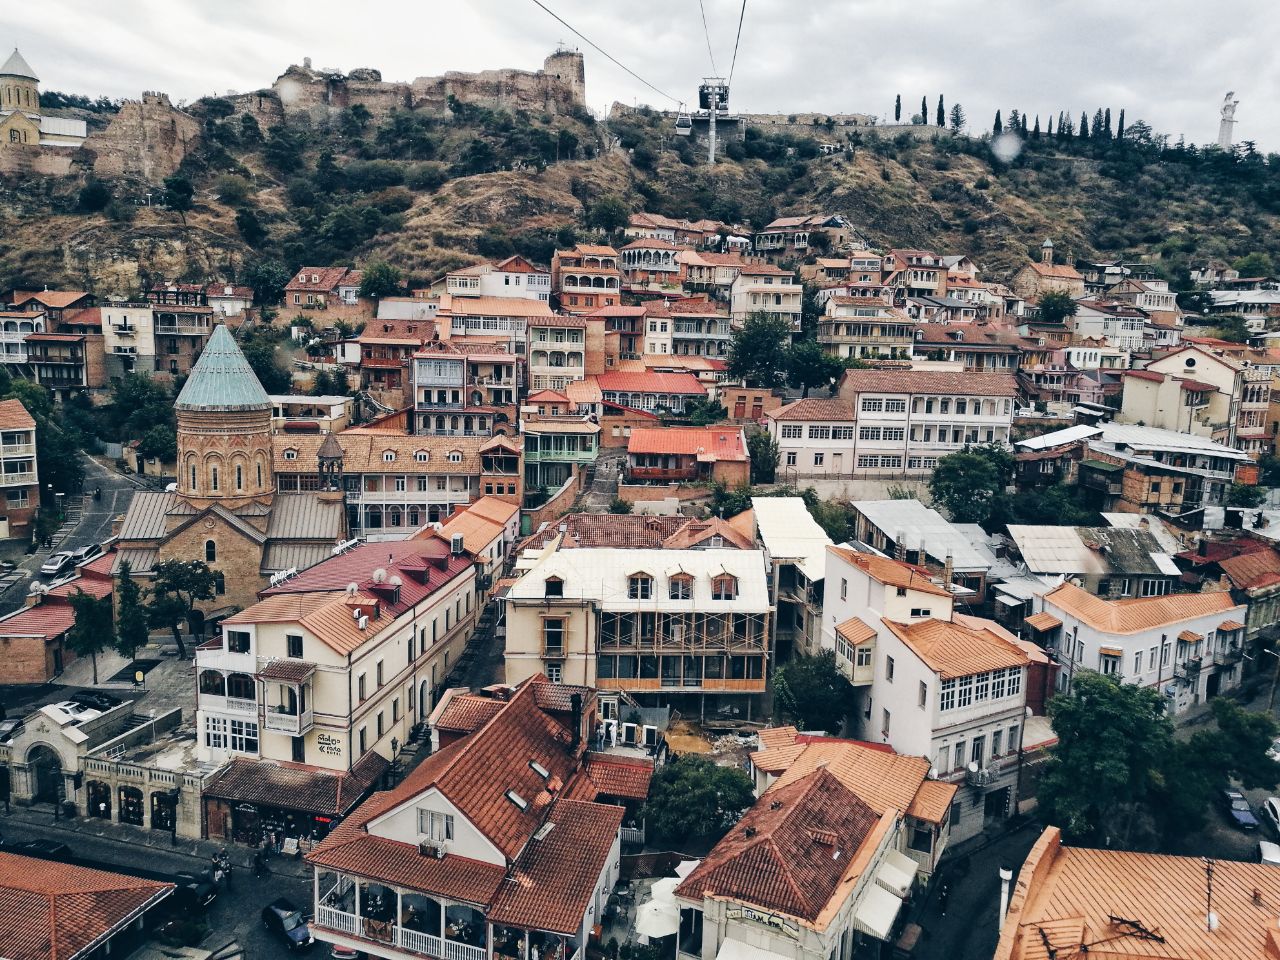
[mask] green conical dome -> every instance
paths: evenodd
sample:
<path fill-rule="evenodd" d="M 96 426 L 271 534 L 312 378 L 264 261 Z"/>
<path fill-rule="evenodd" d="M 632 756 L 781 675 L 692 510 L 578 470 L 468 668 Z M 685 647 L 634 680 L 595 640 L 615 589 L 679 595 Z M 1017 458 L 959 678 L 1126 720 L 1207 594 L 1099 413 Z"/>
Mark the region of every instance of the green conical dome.
<path fill-rule="evenodd" d="M 271 401 L 226 325 L 219 325 L 214 331 L 177 398 L 175 409 L 181 411 L 240 411 L 271 410 Z"/>

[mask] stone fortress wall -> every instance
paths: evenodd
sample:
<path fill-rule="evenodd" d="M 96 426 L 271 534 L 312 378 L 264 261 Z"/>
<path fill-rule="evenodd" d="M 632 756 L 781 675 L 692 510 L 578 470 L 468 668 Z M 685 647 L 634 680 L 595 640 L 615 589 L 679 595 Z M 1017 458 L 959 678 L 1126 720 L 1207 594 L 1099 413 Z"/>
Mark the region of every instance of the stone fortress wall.
<path fill-rule="evenodd" d="M 139 101 L 125 101 L 105 130 L 91 134 L 82 145 L 95 176 L 105 179 L 132 178 L 156 184 L 175 172 L 202 131 L 198 120 L 173 106 L 167 94 L 147 90 Z"/>

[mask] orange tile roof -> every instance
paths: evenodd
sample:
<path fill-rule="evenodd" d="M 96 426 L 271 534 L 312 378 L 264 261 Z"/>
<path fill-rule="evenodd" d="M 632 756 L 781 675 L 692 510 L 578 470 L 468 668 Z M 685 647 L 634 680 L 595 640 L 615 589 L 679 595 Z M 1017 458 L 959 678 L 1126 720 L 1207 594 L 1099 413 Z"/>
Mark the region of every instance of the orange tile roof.
<path fill-rule="evenodd" d="M 706 396 L 707 390 L 693 375 L 685 373 L 661 373 L 647 371 L 643 373 L 612 372 L 596 375 L 594 379 L 600 390 L 616 392 L 689 395 Z"/>
<path fill-rule="evenodd" d="M 1041 612 L 1032 615 L 1025 618 L 1024 622 L 1029 626 L 1036 630 L 1041 632 L 1053 629 L 1061 626 L 1063 621 L 1047 612 Z"/>
<path fill-rule="evenodd" d="M 934 780 L 926 780 L 921 785 L 919 790 L 906 811 L 907 815 L 934 824 L 942 824 L 948 815 L 960 785 Z"/>
<path fill-rule="evenodd" d="M 1243 623 L 1233 620 L 1225 620 L 1220 623 L 1217 628 L 1220 631 L 1233 631 L 1243 629 L 1245 625 Z"/>
<path fill-rule="evenodd" d="M 1007 668 L 1027 666 L 1028 656 L 1016 645 L 993 631 L 936 619 L 930 619 L 910 624 L 881 620 L 889 629 L 945 680 Z"/>
<path fill-rule="evenodd" d="M 855 369 L 847 371 L 843 376 L 840 387 L 840 394 L 870 392 L 897 394 L 953 394 L 961 396 L 990 396 L 1011 397 L 1017 393 L 1015 377 L 1009 374 L 994 374 L 956 371 Z"/>
<path fill-rule="evenodd" d="M 836 634 L 854 646 L 864 643 L 876 637 L 876 631 L 860 618 L 855 616 L 842 622 L 835 627 Z"/>
<path fill-rule="evenodd" d="M 317 291 L 326 293 L 336 290 L 350 271 L 348 267 L 302 267 L 294 276 L 285 287 L 285 291 Z M 310 281 L 313 274 L 318 278 L 315 282 Z"/>
<path fill-rule="evenodd" d="M 648 428 L 633 428 L 627 449 L 629 454 L 660 454 L 695 455 L 717 461 L 745 461 L 749 459 L 743 434 L 741 428 L 717 427 L 688 427 Z"/>
<path fill-rule="evenodd" d="M 1132 634 L 1214 614 L 1243 609 L 1235 603 L 1228 592 L 1183 594 L 1115 601 L 1104 600 L 1068 582 L 1045 595 L 1045 602 L 1100 631 L 1116 634 Z"/>
<path fill-rule="evenodd" d="M 571 799 L 596 800 L 600 795 L 638 800 L 643 800 L 647 798 L 654 767 L 653 763 L 646 759 L 590 753 L 584 756 L 583 764 L 565 791 L 564 797 Z"/>
<path fill-rule="evenodd" d="M 776 786 L 755 804 L 677 888 L 676 895 L 699 902 L 706 896 L 734 900 L 816 925 L 831 900 L 843 900 L 846 870 L 854 865 L 855 855 L 879 823 L 880 817 L 828 770 L 818 769 L 786 786 Z"/>
<path fill-rule="evenodd" d="M 23 856 L 9 852 L 0 852 L 0 951 L 7 960 L 66 960 L 86 956 L 95 942 L 123 928 L 139 914 L 172 894 L 173 885 L 121 874 Z"/>
<path fill-rule="evenodd" d="M 468 316 L 506 316 L 548 318 L 554 316 L 547 302 L 526 298 L 485 296 L 475 297 L 465 297 L 451 296 L 447 302 L 441 302 L 439 313 Z"/>
<path fill-rule="evenodd" d="M 1048 264 L 1038 261 L 1033 261 L 1029 265 L 1034 271 L 1042 276 L 1072 280 L 1083 280 L 1083 276 L 1071 266 L 1064 264 Z"/>
<path fill-rule="evenodd" d="M 854 417 L 852 406 L 846 402 L 838 399 L 812 398 L 805 398 L 793 401 L 766 414 L 770 419 L 792 421 L 853 421 Z"/>
<path fill-rule="evenodd" d="M 776 782 L 766 791 L 767 795 L 807 776 L 817 769 L 824 768 L 833 774 L 844 786 L 879 815 L 891 810 L 908 811 L 914 804 L 921 814 L 910 814 L 940 824 L 941 817 L 933 817 L 941 795 L 931 788 L 924 798 L 918 797 L 929 776 L 930 761 L 922 757 L 902 755 L 843 740 L 815 738 L 806 743 L 796 745 L 803 747 L 788 763 Z M 946 813 L 956 789 L 954 785 L 949 786 L 941 815 Z"/>
<path fill-rule="evenodd" d="M 67 632 L 76 623 L 73 608 L 67 603 L 45 602 L 36 606 L 23 608 L 13 614 L 0 618 L 0 638 L 13 637 L 36 637 L 46 639 L 56 638 Z"/>
<path fill-rule="evenodd" d="M 465 694 L 452 697 L 434 723 L 434 728 L 451 732 L 472 733 L 502 710 L 503 702 L 489 697 Z"/>
<path fill-rule="evenodd" d="M 1219 568 L 1237 589 L 1247 589 L 1268 582 L 1274 582 L 1274 577 L 1280 573 L 1280 556 L 1274 549 L 1264 549 L 1238 555 L 1219 561 Z"/>
<path fill-rule="evenodd" d="M 1050 955 L 1045 945 L 1046 937 L 1059 960 L 1073 960 L 1088 957 L 1196 960 L 1249 960 L 1280 957 L 1280 932 L 1277 928 L 1275 904 L 1280 903 L 1280 869 L 1264 864 L 1217 860 L 1213 863 L 1213 911 L 1219 919 L 1216 931 L 1205 930 L 1206 869 L 1202 858 L 1063 846 L 1059 828 L 1047 827 L 1034 846 L 1019 871 L 993 960 L 1044 960 Z M 1120 916 L 1159 936 L 1159 940 L 1138 935 L 1139 928 L 1112 921 Z"/>
<path fill-rule="evenodd" d="M 68 307 L 82 299 L 92 295 L 83 291 L 47 291 L 42 291 L 22 294 L 16 300 L 14 305 L 20 305 L 34 300 L 49 308 L 57 309 Z"/>
<path fill-rule="evenodd" d="M 829 553 L 862 570 L 878 582 L 889 586 L 905 588 L 937 596 L 950 598 L 951 594 L 942 586 L 932 581 L 927 571 L 923 568 L 885 557 L 857 551 L 831 544 L 827 549 Z"/>
<path fill-rule="evenodd" d="M 762 749 L 771 749 L 790 745 L 795 743 L 798 731 L 796 727 L 789 725 L 765 728 L 759 731 L 758 738 Z"/>
<path fill-rule="evenodd" d="M 30 430 L 35 430 L 35 423 L 31 416 L 19 400 L 15 399 L 0 401 L 0 429 L 15 430 L 25 429 Z"/>

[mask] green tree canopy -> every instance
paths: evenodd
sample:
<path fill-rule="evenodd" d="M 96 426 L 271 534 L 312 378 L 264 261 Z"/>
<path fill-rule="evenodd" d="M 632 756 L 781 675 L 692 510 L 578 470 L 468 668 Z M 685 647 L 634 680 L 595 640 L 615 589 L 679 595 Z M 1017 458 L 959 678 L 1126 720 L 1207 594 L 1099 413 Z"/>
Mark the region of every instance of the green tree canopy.
<path fill-rule="evenodd" d="M 588 214 L 588 224 L 610 234 L 626 225 L 630 216 L 630 210 L 625 201 L 615 194 L 609 194 L 599 198 L 590 208 Z"/>
<path fill-rule="evenodd" d="M 247 361 L 253 369 L 261 384 L 268 394 L 286 394 L 292 391 L 292 377 L 284 357 L 273 340 L 264 336 L 257 336 L 242 345 L 242 351 Z"/>
<path fill-rule="evenodd" d="M 89 656 L 92 662 L 93 684 L 99 683 L 96 656 L 112 644 L 113 632 L 111 599 L 107 597 L 99 598 L 78 589 L 67 596 L 74 613 L 74 623 L 67 635 L 67 646 L 79 656 Z"/>
<path fill-rule="evenodd" d="M 176 174 L 165 179 L 164 184 L 165 188 L 164 197 L 166 207 L 178 213 L 186 226 L 186 214 L 192 209 L 195 189 L 191 181 L 184 176 Z"/>
<path fill-rule="evenodd" d="M 148 611 L 151 626 L 168 628 L 172 633 L 181 658 L 185 658 L 186 653 L 179 626 L 184 622 L 194 631 L 193 613 L 199 603 L 214 598 L 219 578 L 203 561 L 164 560 L 156 564 L 152 587 L 152 599 Z"/>
<path fill-rule="evenodd" d="M 750 470 L 752 483 L 773 483 L 776 478 L 776 472 L 780 462 L 780 446 L 767 431 L 757 430 L 748 434 L 747 439 L 748 452 L 751 462 Z"/>
<path fill-rule="evenodd" d="M 1253 508 L 1262 504 L 1266 497 L 1265 491 L 1258 486 L 1236 482 L 1232 484 L 1228 496 L 1228 505 L 1235 507 Z"/>
<path fill-rule="evenodd" d="M 731 377 L 745 381 L 749 387 L 776 387 L 787 378 L 791 329 L 787 320 L 756 311 L 747 317 L 742 328 L 734 333 L 728 360 L 728 370 Z"/>
<path fill-rule="evenodd" d="M 375 299 L 396 295 L 402 291 L 402 275 L 399 269 L 383 261 L 374 261 L 366 266 L 363 271 L 359 292 L 359 297 Z"/>
<path fill-rule="evenodd" d="M 267 259 L 268 260 L 251 260 L 245 267 L 244 281 L 253 289 L 255 300 L 259 306 L 271 306 L 280 302 L 284 294 L 284 290 L 292 275 L 280 261 Z"/>
<path fill-rule="evenodd" d="M 935 503 L 945 509 L 953 521 L 959 523 L 982 523 L 990 518 L 997 498 L 1003 494 L 1012 473 L 1012 456 L 1002 448 L 984 445 L 965 449 L 940 458 L 929 482 L 929 491 Z"/>
<path fill-rule="evenodd" d="M 826 651 L 816 656 L 793 659 L 776 671 L 772 682 L 775 704 L 782 714 L 802 730 L 823 730 L 835 735 L 840 732 L 853 700 L 853 687 L 837 667 L 833 651 Z"/>
<path fill-rule="evenodd" d="M 734 767 L 719 766 L 706 756 L 692 754 L 677 757 L 655 771 L 642 815 L 657 838 L 668 841 L 683 842 L 692 840 L 707 845 L 716 843 L 755 801 L 753 785 L 746 773 Z"/>
<path fill-rule="evenodd" d="M 166 424 L 159 424 L 149 429 L 140 439 L 138 447 L 138 454 L 146 459 L 154 458 L 164 463 L 172 463 L 176 461 L 177 455 L 177 436 L 174 428 Z"/>
<path fill-rule="evenodd" d="M 1058 291 L 1050 291 L 1041 295 L 1038 304 L 1039 317 L 1042 322 L 1059 324 L 1065 322 L 1067 318 L 1075 316 L 1078 310 L 1078 304 L 1068 294 Z"/>
<path fill-rule="evenodd" d="M 786 354 L 787 374 L 791 385 L 802 390 L 802 396 L 807 397 L 809 389 L 830 387 L 839 379 L 846 366 L 840 359 L 829 354 L 814 340 L 801 340 L 789 347 Z"/>
<path fill-rule="evenodd" d="M 1269 254 L 1259 251 L 1254 251 L 1238 259 L 1232 264 L 1233 268 L 1239 272 L 1240 276 L 1245 278 L 1270 277 L 1275 275 L 1274 262 Z"/>
<path fill-rule="evenodd" d="M 132 661 L 136 655 L 136 650 L 148 642 L 148 616 L 143 603 L 146 591 L 132 576 L 131 566 L 128 561 L 122 561 L 120 565 L 118 587 L 118 607 L 115 637 L 115 645 L 118 652 Z"/>

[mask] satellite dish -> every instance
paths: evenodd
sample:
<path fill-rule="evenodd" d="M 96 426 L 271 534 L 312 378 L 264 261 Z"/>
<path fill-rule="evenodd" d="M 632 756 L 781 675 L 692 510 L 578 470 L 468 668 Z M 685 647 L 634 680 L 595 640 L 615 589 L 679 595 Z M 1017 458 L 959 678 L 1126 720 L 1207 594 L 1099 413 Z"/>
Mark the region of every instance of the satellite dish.
<path fill-rule="evenodd" d="M 968 762 L 967 768 L 968 772 L 976 774 L 979 770 L 979 765 L 974 761 Z"/>

